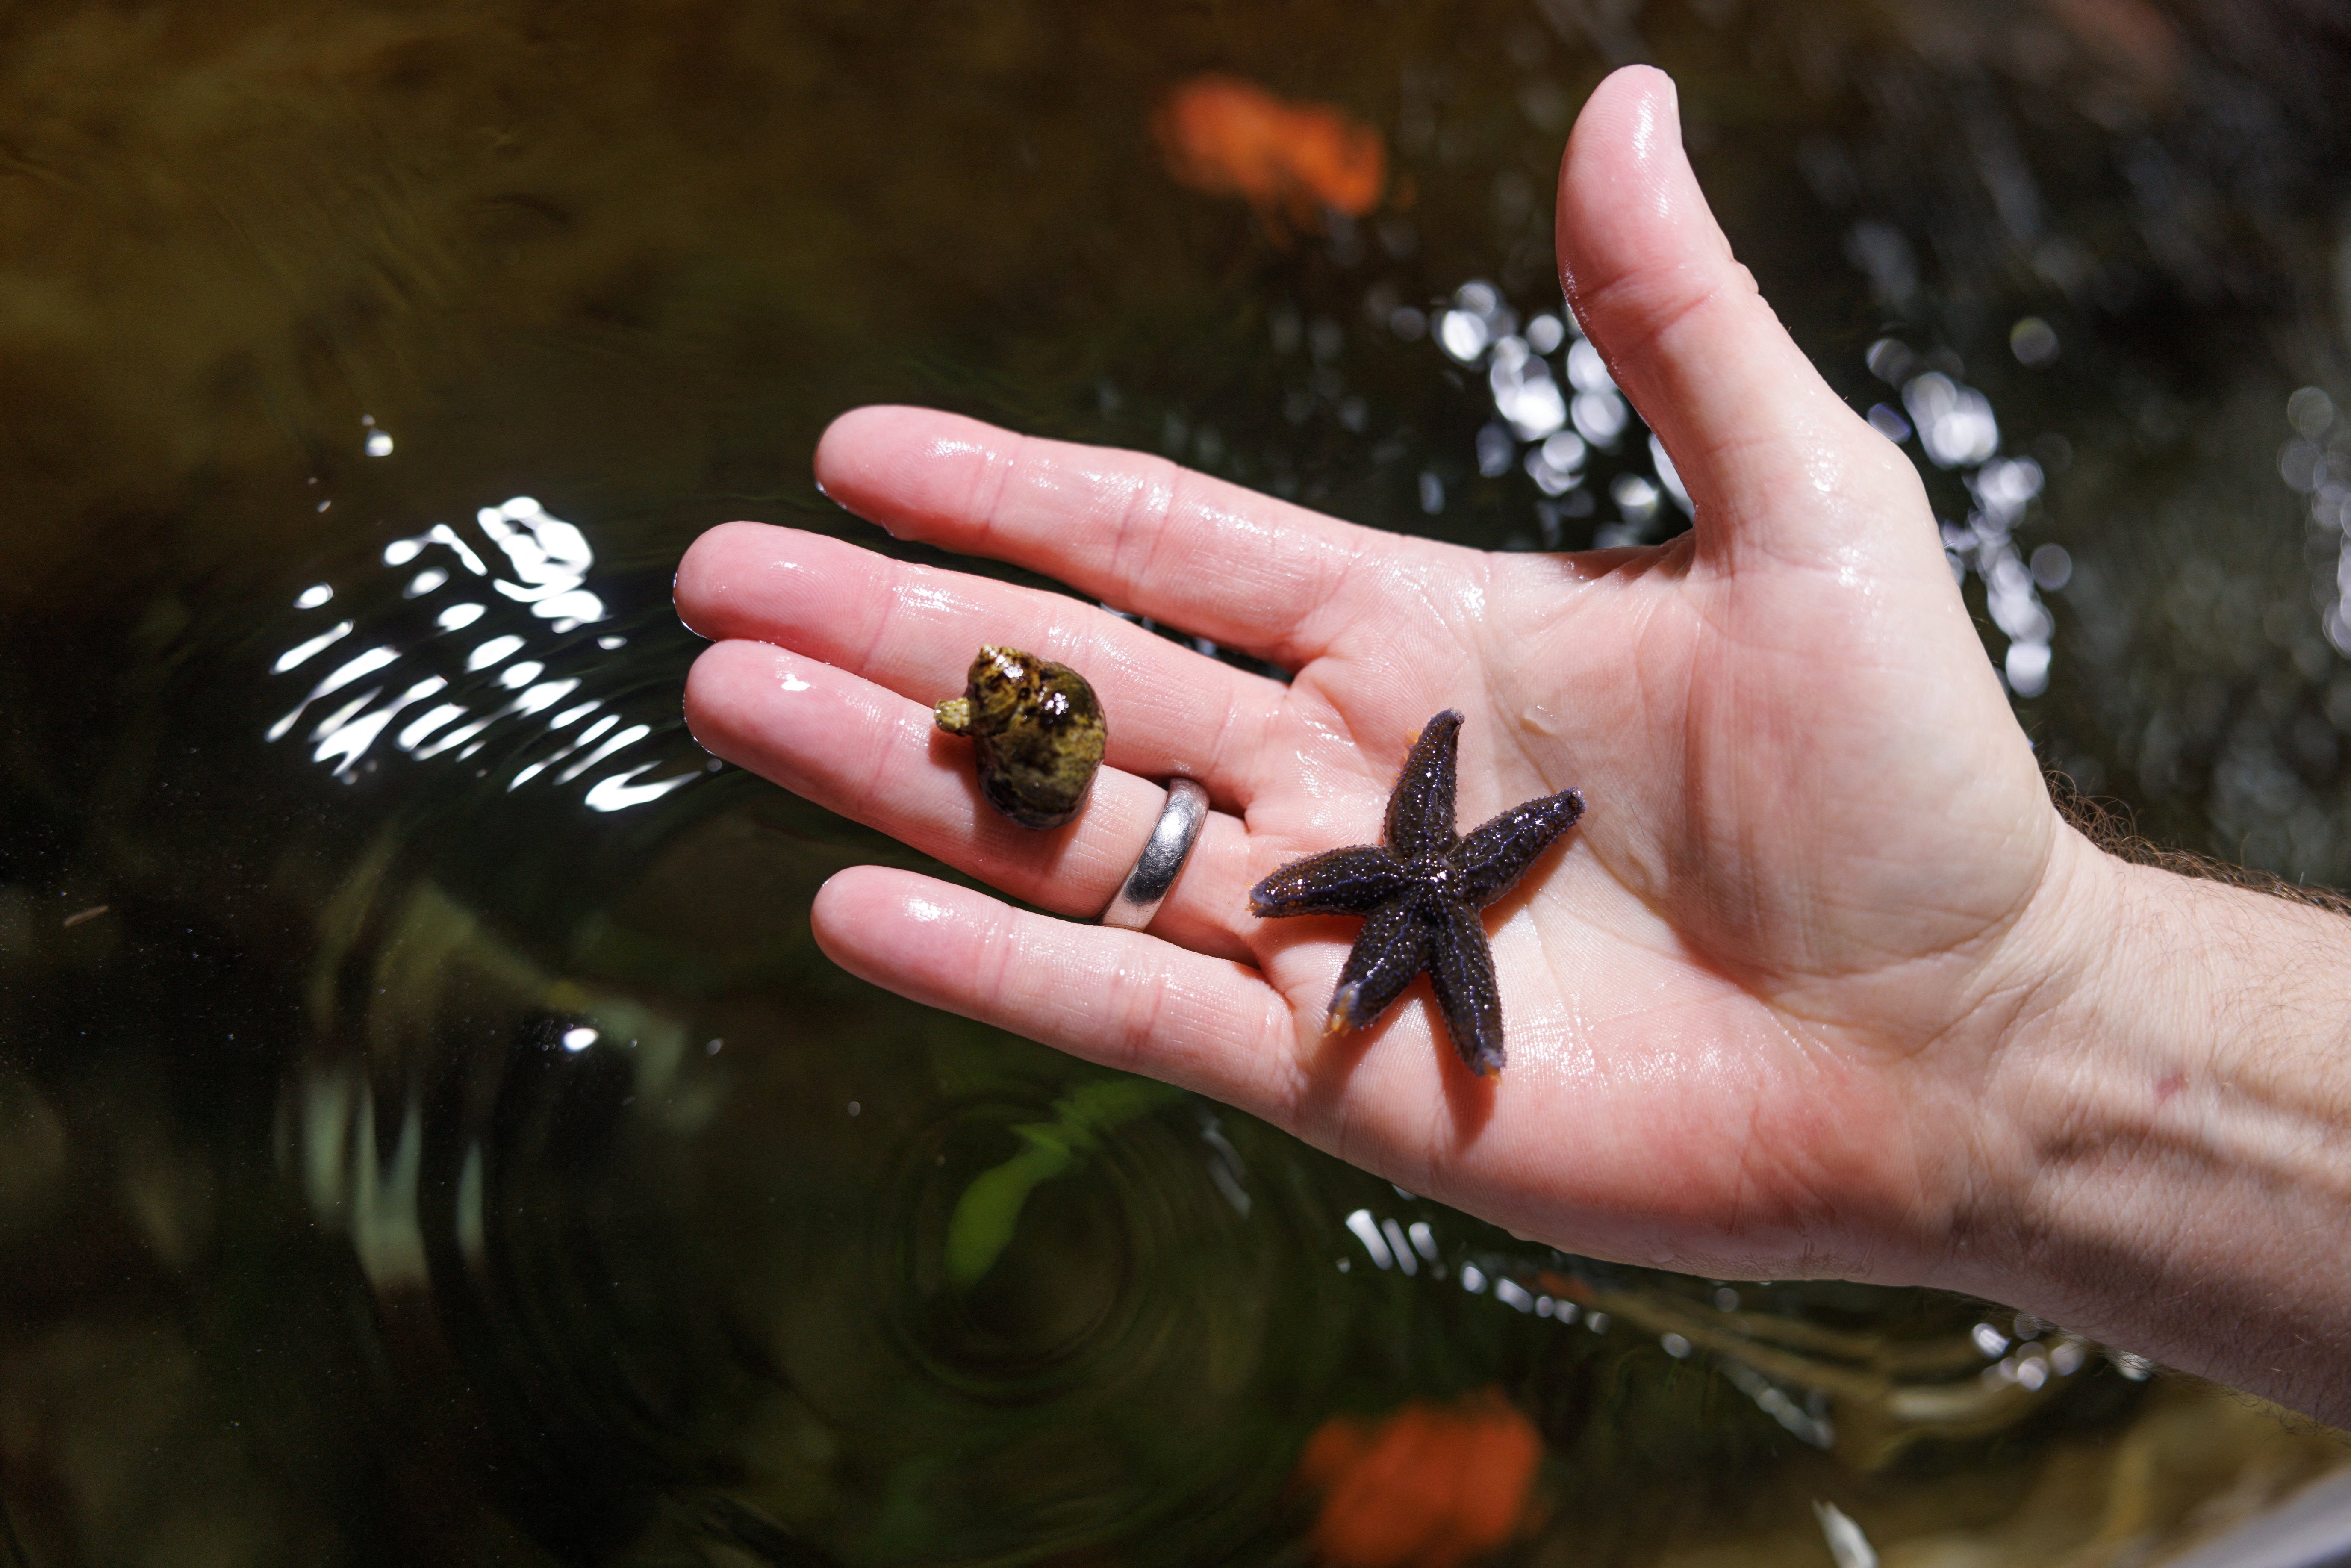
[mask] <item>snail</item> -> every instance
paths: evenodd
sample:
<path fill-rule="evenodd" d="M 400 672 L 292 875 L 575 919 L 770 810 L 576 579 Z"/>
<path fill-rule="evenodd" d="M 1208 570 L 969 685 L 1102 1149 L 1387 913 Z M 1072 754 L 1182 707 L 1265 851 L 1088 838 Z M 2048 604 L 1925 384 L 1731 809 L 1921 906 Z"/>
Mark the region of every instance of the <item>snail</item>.
<path fill-rule="evenodd" d="M 939 730 L 973 738 L 980 793 L 996 810 L 1021 826 L 1044 831 L 1072 821 L 1084 802 L 1105 751 L 1106 728 L 1099 703 L 1089 683 L 1075 670 L 1010 647 L 983 646 L 969 667 L 966 695 L 937 703 L 934 717 Z"/>

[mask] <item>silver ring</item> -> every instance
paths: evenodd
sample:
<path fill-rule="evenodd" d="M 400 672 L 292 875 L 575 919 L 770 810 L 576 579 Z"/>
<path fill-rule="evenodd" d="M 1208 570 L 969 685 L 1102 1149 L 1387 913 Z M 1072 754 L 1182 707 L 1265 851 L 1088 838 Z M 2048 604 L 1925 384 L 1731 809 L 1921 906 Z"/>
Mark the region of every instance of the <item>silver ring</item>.
<path fill-rule="evenodd" d="M 1208 810 L 1207 791 L 1196 780 L 1178 776 L 1167 780 L 1167 796 L 1163 810 L 1135 865 L 1098 921 L 1102 925 L 1140 931 L 1146 927 L 1179 875 L 1197 838 Z"/>

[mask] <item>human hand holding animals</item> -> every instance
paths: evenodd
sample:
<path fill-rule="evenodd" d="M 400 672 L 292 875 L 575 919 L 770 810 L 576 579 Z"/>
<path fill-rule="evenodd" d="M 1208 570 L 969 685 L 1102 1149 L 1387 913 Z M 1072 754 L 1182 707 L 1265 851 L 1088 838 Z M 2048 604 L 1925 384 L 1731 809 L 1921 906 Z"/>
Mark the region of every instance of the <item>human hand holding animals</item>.
<path fill-rule="evenodd" d="M 1975 1291 L 2339 1420 L 2351 1415 L 2351 1315 L 2332 1272 L 2351 1244 L 2351 1072 L 2336 1018 L 2351 985 L 2351 925 L 2322 912 L 2120 863 L 2064 825 L 1957 591 L 1916 471 L 1820 380 L 1733 257 L 1681 152 L 1671 82 L 1632 67 L 1594 91 L 1566 150 L 1558 204 L 1562 280 L 1584 329 L 1671 455 L 1696 507 L 1694 528 L 1662 547 L 1570 555 L 1491 555 L 1363 529 L 1141 455 L 1030 440 L 939 413 L 867 408 L 836 421 L 816 455 L 826 492 L 894 535 L 1049 573 L 1084 600 L 905 564 L 817 534 L 731 523 L 696 542 L 677 578 L 680 613 L 714 640 L 689 681 L 687 716 L 709 748 L 1050 914 L 903 871 L 859 867 L 831 880 L 812 910 L 817 938 L 843 967 L 901 993 L 1214 1096 L 1406 1186 L 1566 1249 L 1728 1278 L 1843 1277 Z M 1253 916 L 1249 887 L 1301 856 L 1374 840 L 1404 755 L 1431 714 L 1460 710 L 1459 824 L 1576 786 L 1585 816 L 1486 915 L 1510 1061 L 1498 1079 L 1468 1072 L 1422 986 L 1357 1031 L 1324 1032 L 1354 920 Z M 1084 672 L 1110 719 L 1106 763 L 1078 821 L 1042 837 L 997 818 L 930 714 L 983 643 L 1014 645 Z M 1147 932 L 1096 927 L 1179 774 L 1203 782 L 1215 810 Z M 1291 672 L 1287 685 L 1202 657 L 1102 610 L 1094 599 L 1202 634 Z M 2196 1291 L 2230 1297 L 2226 1336 L 2193 1311 Z"/>

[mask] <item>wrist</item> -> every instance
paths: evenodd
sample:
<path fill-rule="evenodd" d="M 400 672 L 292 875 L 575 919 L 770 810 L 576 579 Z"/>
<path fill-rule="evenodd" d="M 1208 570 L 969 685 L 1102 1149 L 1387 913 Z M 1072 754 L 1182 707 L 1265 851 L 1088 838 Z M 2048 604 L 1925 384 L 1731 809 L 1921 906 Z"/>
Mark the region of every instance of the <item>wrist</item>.
<path fill-rule="evenodd" d="M 1979 1171 L 1933 1282 L 2002 1301 L 2166 1362 L 2237 1384 L 2340 1422 L 2351 1394 L 2351 1305 L 2336 1269 L 2351 1250 L 2351 920 L 2264 894 L 2123 862 L 2067 830 L 2032 909 L 2011 935 L 2011 993 L 2025 996 L 1986 1058 Z"/>

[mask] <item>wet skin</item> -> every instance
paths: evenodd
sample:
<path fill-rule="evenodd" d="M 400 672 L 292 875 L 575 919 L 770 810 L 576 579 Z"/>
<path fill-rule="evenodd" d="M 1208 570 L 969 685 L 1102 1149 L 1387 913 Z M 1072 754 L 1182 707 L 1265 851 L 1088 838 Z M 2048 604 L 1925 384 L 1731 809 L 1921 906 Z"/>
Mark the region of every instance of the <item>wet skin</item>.
<path fill-rule="evenodd" d="M 1206 1093 L 1426 1194 L 1565 1249 L 1725 1278 L 1839 1277 L 1978 1293 L 2336 1420 L 2351 1419 L 2351 1318 L 2336 1274 L 2351 1170 L 2351 1049 L 2275 1043 L 2340 1018 L 2351 956 L 2340 918 L 2120 863 L 2062 821 L 1952 576 L 1917 471 L 1823 381 L 1736 262 L 1680 150 L 1671 83 L 1626 67 L 1584 105 L 1562 164 L 1557 228 L 1567 301 L 1672 459 L 1696 507 L 1691 532 L 1652 549 L 1493 556 L 1354 527 L 1144 456 L 1034 440 L 938 413 L 867 408 L 836 421 L 816 455 L 825 493 L 901 538 L 1016 563 L 1069 584 L 1077 598 L 892 560 L 836 538 L 739 522 L 705 534 L 680 566 L 677 604 L 715 642 L 688 681 L 686 715 L 711 750 L 936 856 L 1031 908 L 901 869 L 853 867 L 828 882 L 810 910 L 817 941 L 844 968 L 910 997 Z M 1488 932 L 1512 1034 L 1508 1081 L 1466 1072 L 1437 1009 L 1405 1005 L 1341 1040 L 1323 1029 L 1350 943 L 1314 922 L 1253 919 L 1248 891 L 1292 860 L 1374 836 L 1395 764 L 1430 712 L 1466 712 L 1460 785 L 1471 820 L 1582 782 L 1607 801 Z M 930 707 L 985 636 L 1085 669 L 1119 721 L 1085 809 L 1049 840 L 1006 823 L 935 747 Z M 1127 874 L 1176 773 L 1200 780 L 1217 809 L 1147 933 L 1089 925 Z M 1200 656 L 1096 605 L 1172 624 L 1289 671 L 1286 683 Z"/>

